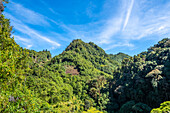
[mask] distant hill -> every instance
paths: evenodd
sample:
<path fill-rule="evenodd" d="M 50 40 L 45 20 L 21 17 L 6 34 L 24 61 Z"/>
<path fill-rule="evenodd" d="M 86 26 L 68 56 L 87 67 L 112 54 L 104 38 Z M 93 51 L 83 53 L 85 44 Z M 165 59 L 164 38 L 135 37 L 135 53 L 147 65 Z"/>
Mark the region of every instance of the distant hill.
<path fill-rule="evenodd" d="M 132 57 L 128 55 L 120 52 L 114 55 L 112 54 L 109 54 L 110 59 L 117 61 L 119 64 L 122 63 L 122 62 L 124 58 L 128 58 Z"/>

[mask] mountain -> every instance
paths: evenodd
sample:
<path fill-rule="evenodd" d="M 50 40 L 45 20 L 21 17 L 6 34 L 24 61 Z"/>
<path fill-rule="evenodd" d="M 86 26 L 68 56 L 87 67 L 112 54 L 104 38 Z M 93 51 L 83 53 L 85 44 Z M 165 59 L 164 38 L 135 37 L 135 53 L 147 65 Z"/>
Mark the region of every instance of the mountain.
<path fill-rule="evenodd" d="M 97 74 L 113 74 L 114 69 L 119 65 L 119 62 L 116 61 L 111 59 L 108 54 L 106 54 L 104 50 L 93 43 L 92 42 L 88 43 L 86 43 L 79 39 L 75 40 L 73 40 L 67 48 L 63 52 L 63 53 L 53 58 L 52 59 L 50 64 L 61 63 L 66 66 L 68 66 L 70 65 L 77 69 L 80 73 L 82 75 L 87 75 L 94 76 L 96 72 L 100 72 Z"/>
<path fill-rule="evenodd" d="M 1 15 L 0 20 L 0 98 L 0 112 L 26 112 L 30 113 L 39 112 L 62 112 L 66 113 L 71 112 L 77 113 L 84 112 L 100 113 L 104 112 L 113 113 L 145 113 L 150 112 L 154 113 L 161 112 L 169 112 L 170 110 L 170 55 L 170 39 L 166 38 L 160 41 L 152 47 L 148 48 L 148 50 L 132 57 L 123 53 L 119 53 L 115 55 L 109 54 L 92 42 L 86 43 L 79 39 L 73 40 L 67 48 L 59 55 L 52 58 L 50 52 L 50 51 L 45 50 L 38 52 L 20 47 L 15 41 L 15 37 L 11 37 L 12 28 L 10 25 L 10 20 L 6 19 L 4 15 Z"/>
<path fill-rule="evenodd" d="M 124 58 L 128 58 L 132 57 L 128 55 L 120 52 L 118 54 L 112 55 L 114 54 L 109 54 L 110 59 L 117 61 L 120 65 L 121 64 Z"/>

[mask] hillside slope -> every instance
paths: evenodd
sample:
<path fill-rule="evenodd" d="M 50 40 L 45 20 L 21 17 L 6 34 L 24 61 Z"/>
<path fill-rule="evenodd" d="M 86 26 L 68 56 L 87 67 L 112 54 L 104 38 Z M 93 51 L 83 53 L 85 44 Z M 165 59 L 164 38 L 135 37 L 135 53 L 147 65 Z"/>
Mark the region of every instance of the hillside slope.
<path fill-rule="evenodd" d="M 115 110 L 120 109 L 120 113 L 122 113 L 126 111 L 141 112 L 149 112 L 151 108 L 155 107 L 159 107 L 159 104 L 165 101 L 166 101 L 170 100 L 170 39 L 166 38 L 160 41 L 152 47 L 151 47 L 147 50 L 149 51 L 143 52 L 132 58 L 127 58 L 123 60 L 122 64 L 122 68 L 118 69 L 115 73 L 114 76 L 115 76 L 112 83 L 112 102 L 118 105 L 118 106 L 111 110 Z"/>

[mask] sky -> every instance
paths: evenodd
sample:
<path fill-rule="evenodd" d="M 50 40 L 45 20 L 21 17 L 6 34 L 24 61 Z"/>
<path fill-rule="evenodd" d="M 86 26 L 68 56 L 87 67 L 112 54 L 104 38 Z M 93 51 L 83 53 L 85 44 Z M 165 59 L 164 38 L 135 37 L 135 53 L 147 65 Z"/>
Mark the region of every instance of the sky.
<path fill-rule="evenodd" d="M 4 5 L 7 7 L 3 13 L 7 18 L 9 18 L 14 31 L 13 35 L 16 42 L 22 47 L 38 51 L 45 49 L 49 50 L 53 56 L 60 54 L 74 39 L 80 39 L 86 42 L 93 42 L 103 49 L 109 54 L 115 54 L 121 52 L 131 55 L 131 56 L 147 50 L 147 49 L 155 44 L 159 41 L 164 38 L 170 37 L 170 0 L 9 0 L 10 3 Z"/>

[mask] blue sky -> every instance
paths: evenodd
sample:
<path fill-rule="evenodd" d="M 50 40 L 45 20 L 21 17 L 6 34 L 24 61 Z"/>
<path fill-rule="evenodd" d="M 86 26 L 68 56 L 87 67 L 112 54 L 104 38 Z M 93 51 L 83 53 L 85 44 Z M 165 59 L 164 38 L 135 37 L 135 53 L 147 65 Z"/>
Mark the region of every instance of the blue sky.
<path fill-rule="evenodd" d="M 6 4 L 5 16 L 11 20 L 11 25 L 14 26 L 14 32 L 13 34 L 17 43 L 22 47 L 35 50 L 40 51 L 44 49 L 50 50 L 53 56 L 60 54 L 69 44 L 73 39 L 81 39 L 86 42 L 93 42 L 101 47 L 108 53 L 117 54 L 115 53 L 122 52 L 130 55 L 134 55 L 146 50 L 149 47 L 156 43 L 162 39 L 170 36 L 170 0 L 10 0 L 10 4 Z"/>

